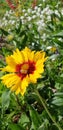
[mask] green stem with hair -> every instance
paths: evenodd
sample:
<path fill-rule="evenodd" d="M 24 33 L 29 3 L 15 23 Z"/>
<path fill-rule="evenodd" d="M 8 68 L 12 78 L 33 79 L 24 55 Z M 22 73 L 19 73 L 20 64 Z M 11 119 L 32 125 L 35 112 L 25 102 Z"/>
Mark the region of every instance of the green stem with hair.
<path fill-rule="evenodd" d="M 46 102 L 39 93 L 37 89 L 35 89 L 35 92 L 39 99 L 42 105 L 50 118 L 55 125 L 58 129 L 58 130 L 62 130 L 62 128 L 60 126 L 55 120 L 52 116 L 47 107 Z"/>

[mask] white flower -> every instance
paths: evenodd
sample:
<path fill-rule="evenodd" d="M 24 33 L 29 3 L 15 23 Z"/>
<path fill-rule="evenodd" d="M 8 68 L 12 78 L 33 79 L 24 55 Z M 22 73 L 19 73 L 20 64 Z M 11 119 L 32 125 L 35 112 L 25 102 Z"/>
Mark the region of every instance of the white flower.
<path fill-rule="evenodd" d="M 38 9 L 38 5 L 37 7 L 36 5 L 34 9 L 37 10 Z"/>
<path fill-rule="evenodd" d="M 58 38 L 59 41 L 63 41 L 63 39 L 62 38 Z"/>
<path fill-rule="evenodd" d="M 42 30 L 41 26 L 38 26 L 38 32 L 40 32 Z"/>
<path fill-rule="evenodd" d="M 34 15 L 33 14 L 32 19 L 35 19 L 36 17 L 36 15 Z"/>
<path fill-rule="evenodd" d="M 41 11 L 41 7 L 40 9 L 39 7 L 37 11 L 40 12 Z"/>
<path fill-rule="evenodd" d="M 49 50 L 53 47 L 51 46 L 49 46 L 45 49 Z"/>
<path fill-rule="evenodd" d="M 34 46 L 35 43 L 32 42 L 32 46 Z"/>
<path fill-rule="evenodd" d="M 38 16 L 39 18 L 40 14 L 39 11 L 38 13 L 37 11 L 36 16 Z"/>
<path fill-rule="evenodd" d="M 24 8 L 22 11 L 23 13 L 27 11 L 25 10 Z"/>
<path fill-rule="evenodd" d="M 44 19 L 44 15 L 42 14 L 40 14 L 40 19 Z"/>
<path fill-rule="evenodd" d="M 27 12 L 30 13 L 31 13 L 32 9 L 28 9 Z"/>
<path fill-rule="evenodd" d="M 28 19 L 26 20 L 31 21 L 32 18 L 30 16 L 26 18 Z"/>
<path fill-rule="evenodd" d="M 31 29 L 32 28 L 32 24 L 30 24 L 27 26 Z"/>
<path fill-rule="evenodd" d="M 6 20 L 5 16 L 4 18 L 3 16 L 3 20 Z"/>
<path fill-rule="evenodd" d="M 26 24 L 26 20 L 21 19 L 23 20 L 21 21 L 23 25 Z"/>
<path fill-rule="evenodd" d="M 39 4 L 39 7 L 43 6 L 41 5 L 43 4 Z"/>
<path fill-rule="evenodd" d="M 33 9 L 31 13 L 32 13 L 32 15 L 36 13 L 35 9 L 34 11 Z"/>
<path fill-rule="evenodd" d="M 5 19 L 4 25 L 6 26 L 8 24 L 6 20 Z"/>
<path fill-rule="evenodd" d="M 12 14 L 13 14 L 13 11 L 11 10 L 7 13 Z"/>
<path fill-rule="evenodd" d="M 44 33 L 41 38 L 42 38 L 43 41 L 47 40 L 46 39 L 46 33 Z"/>
<path fill-rule="evenodd" d="M 46 0 L 43 0 L 44 3 Z"/>
<path fill-rule="evenodd" d="M 42 26 L 45 26 L 45 24 L 43 20 L 39 20 L 37 23 L 36 21 L 37 25 L 44 27 Z"/>
<path fill-rule="evenodd" d="M 14 24 L 15 23 L 14 19 L 12 22 L 11 20 L 11 24 Z"/>
<path fill-rule="evenodd" d="M 24 16 L 21 16 L 20 19 L 24 19 Z"/>
<path fill-rule="evenodd" d="M 47 21 L 51 21 L 51 16 L 49 16 L 51 15 L 47 16 Z"/>
<path fill-rule="evenodd" d="M 59 16 L 60 18 L 60 15 L 58 11 L 59 10 L 55 10 L 55 14 Z"/>
<path fill-rule="evenodd" d="M 27 16 L 29 14 L 25 13 L 24 16 Z"/>

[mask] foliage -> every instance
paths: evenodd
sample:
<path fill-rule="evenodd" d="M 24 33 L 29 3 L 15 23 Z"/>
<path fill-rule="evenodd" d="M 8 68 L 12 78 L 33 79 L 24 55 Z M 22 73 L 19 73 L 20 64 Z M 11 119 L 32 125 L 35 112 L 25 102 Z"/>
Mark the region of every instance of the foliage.
<path fill-rule="evenodd" d="M 46 111 L 39 98 L 35 92 L 34 90 L 37 89 L 40 95 L 45 101 L 44 101 L 46 106 L 51 114 L 53 118 L 60 126 L 63 130 L 63 6 L 63 2 L 58 0 L 41 0 L 37 1 L 36 5 L 33 9 L 32 4 L 33 1 L 30 1 L 26 0 L 24 3 L 21 1 L 19 8 L 15 10 L 11 10 L 8 6 L 7 3 L 5 8 L 6 12 L 2 17 L 1 15 L 0 24 L 0 68 L 5 67 L 6 63 L 5 61 L 5 57 L 11 54 L 17 48 L 20 50 L 24 48 L 26 46 L 33 50 L 42 50 L 46 52 L 46 56 L 48 56 L 48 59 L 45 64 L 45 71 L 43 74 L 41 79 L 38 79 L 37 84 L 35 85 L 30 84 L 24 96 L 23 98 L 20 94 L 16 96 L 15 93 L 13 93 L 3 85 L 1 81 L 0 82 L 0 129 L 3 130 L 54 130 L 60 130 L 51 119 Z M 0 77 L 6 73 L 0 72 Z M 4 8 L 0 9 L 0 10 L 4 10 L 2 9 Z M 4 3 L 4 2 L 5 1 L 1 2 Z M 22 2 L 22 7 L 21 5 Z"/>

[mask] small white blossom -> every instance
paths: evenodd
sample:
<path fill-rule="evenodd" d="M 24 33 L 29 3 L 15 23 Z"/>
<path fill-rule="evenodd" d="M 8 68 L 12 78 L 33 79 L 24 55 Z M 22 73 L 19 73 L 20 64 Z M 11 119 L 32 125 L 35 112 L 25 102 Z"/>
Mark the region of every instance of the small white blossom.
<path fill-rule="evenodd" d="M 34 11 L 33 9 L 31 13 L 32 13 L 32 15 L 36 13 L 35 9 Z"/>
<path fill-rule="evenodd" d="M 40 9 L 39 7 L 37 11 L 40 12 L 41 11 L 41 7 Z"/>
<path fill-rule="evenodd" d="M 32 19 L 35 19 L 36 17 L 36 15 L 34 15 L 33 14 Z"/>
<path fill-rule="evenodd" d="M 43 41 L 47 40 L 46 39 L 46 33 L 44 33 L 41 38 L 42 38 Z"/>
<path fill-rule="evenodd" d="M 11 20 L 11 24 L 14 24 L 15 23 L 14 19 L 12 22 Z"/>
<path fill-rule="evenodd" d="M 27 11 L 24 9 L 21 11 L 24 13 Z"/>
<path fill-rule="evenodd" d="M 59 16 L 60 18 L 60 15 L 58 11 L 59 10 L 55 10 L 55 14 Z"/>
<path fill-rule="evenodd" d="M 20 19 L 24 19 L 24 16 L 21 16 Z"/>
<path fill-rule="evenodd" d="M 49 16 L 51 15 L 47 16 L 47 20 L 50 21 L 51 21 L 51 16 Z"/>
<path fill-rule="evenodd" d="M 37 7 L 36 5 L 34 9 L 37 10 L 38 9 L 38 5 Z"/>
<path fill-rule="evenodd" d="M 27 18 L 28 21 L 31 21 L 32 18 L 29 16 Z"/>
<path fill-rule="evenodd" d="M 32 9 L 28 9 L 27 12 L 30 13 L 31 13 Z"/>
<path fill-rule="evenodd" d="M 29 14 L 25 13 L 24 16 L 27 16 Z"/>

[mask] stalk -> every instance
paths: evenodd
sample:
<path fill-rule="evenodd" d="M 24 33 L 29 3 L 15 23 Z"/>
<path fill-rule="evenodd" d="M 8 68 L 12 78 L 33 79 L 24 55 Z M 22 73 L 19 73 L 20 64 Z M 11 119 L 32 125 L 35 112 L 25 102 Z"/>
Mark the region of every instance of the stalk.
<path fill-rule="evenodd" d="M 57 123 L 53 117 L 52 116 L 47 107 L 46 102 L 42 97 L 42 95 L 41 97 L 38 91 L 38 90 L 35 89 L 35 93 L 36 93 L 42 105 L 50 118 L 55 125 L 59 130 L 63 130 L 62 129 L 58 123 L 57 125 Z"/>

